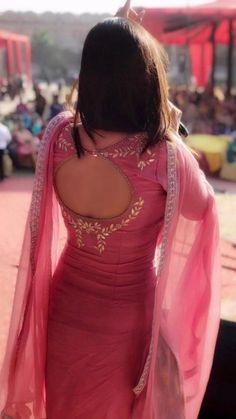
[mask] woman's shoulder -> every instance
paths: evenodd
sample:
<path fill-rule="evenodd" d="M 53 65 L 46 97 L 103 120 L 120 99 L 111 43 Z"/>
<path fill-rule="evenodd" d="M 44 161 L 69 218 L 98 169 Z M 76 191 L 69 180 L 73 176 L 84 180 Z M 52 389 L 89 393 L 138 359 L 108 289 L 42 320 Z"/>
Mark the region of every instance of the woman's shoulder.
<path fill-rule="evenodd" d="M 148 179 L 152 182 L 156 183 L 161 184 L 164 190 L 166 186 L 167 168 L 167 140 L 161 139 L 156 144 L 149 146 L 140 154 L 138 154 L 138 164 L 139 176 Z"/>
<path fill-rule="evenodd" d="M 61 125 L 60 129 L 58 131 L 55 141 L 54 149 L 55 151 L 66 152 L 70 150 L 74 149 L 74 142 L 72 133 L 73 125 L 73 118 L 69 115 L 63 115 L 63 119 L 59 122 Z"/>
<path fill-rule="evenodd" d="M 175 133 L 174 132 L 172 136 L 171 134 L 171 145 L 175 152 L 177 168 L 191 166 L 197 168 L 199 167 L 198 162 L 198 157 L 197 153 L 188 146 L 179 134 Z"/>
<path fill-rule="evenodd" d="M 178 166 L 184 164 L 186 160 L 195 160 L 191 152 L 188 148 L 184 143 L 181 137 L 177 134 L 173 132 L 167 139 L 163 139 L 156 145 L 154 147 L 156 158 L 156 169 L 155 176 L 157 181 L 162 185 L 165 190 L 167 189 L 167 183 L 168 173 L 172 167 Z"/>
<path fill-rule="evenodd" d="M 71 112 L 69 112 L 65 111 L 60 113 L 51 119 L 48 123 L 43 134 L 42 142 L 48 142 L 53 143 L 54 148 L 58 145 L 58 141 L 60 144 L 60 138 L 64 137 L 68 139 L 70 138 L 71 125 L 73 122 L 73 116 Z"/>
<path fill-rule="evenodd" d="M 54 162 L 55 166 L 63 160 L 76 153 L 72 134 L 73 120 L 73 116 L 71 112 L 62 112 L 50 120 L 45 131 L 44 138 L 45 142 L 48 139 L 53 142 L 52 146 L 53 148 Z"/>
<path fill-rule="evenodd" d="M 50 133 L 55 129 L 57 133 L 63 131 L 65 127 L 71 124 L 73 120 L 73 114 L 69 111 L 64 111 L 62 112 L 61 112 L 50 120 L 47 125 L 45 131 L 45 133 Z"/>

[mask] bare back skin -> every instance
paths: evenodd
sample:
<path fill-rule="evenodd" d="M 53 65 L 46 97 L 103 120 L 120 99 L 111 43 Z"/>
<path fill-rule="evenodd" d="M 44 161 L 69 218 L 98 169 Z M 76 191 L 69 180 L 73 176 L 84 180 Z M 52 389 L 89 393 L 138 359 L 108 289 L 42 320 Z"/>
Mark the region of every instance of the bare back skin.
<path fill-rule="evenodd" d="M 65 206 L 69 208 L 74 212 L 86 217 L 98 219 L 108 219 L 117 217 L 124 213 L 129 206 L 132 198 L 132 189 L 129 181 L 119 168 L 109 160 L 99 155 L 99 150 L 106 148 L 121 141 L 128 134 L 124 133 L 105 132 L 99 131 L 101 135 L 95 134 L 95 139 L 96 143 L 95 145 L 80 124 L 79 129 L 82 146 L 88 151 L 80 158 L 74 156 L 65 161 L 56 171 L 55 176 L 55 182 L 58 193 Z"/>

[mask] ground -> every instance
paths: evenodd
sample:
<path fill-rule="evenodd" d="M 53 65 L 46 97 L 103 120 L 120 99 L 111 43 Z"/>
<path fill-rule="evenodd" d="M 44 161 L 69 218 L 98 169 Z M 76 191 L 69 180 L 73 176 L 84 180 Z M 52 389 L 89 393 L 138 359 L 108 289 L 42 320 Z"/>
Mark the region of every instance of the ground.
<path fill-rule="evenodd" d="M 29 207 L 31 194 L 33 183 L 33 175 L 29 174 L 19 174 L 11 177 L 0 184 L 0 211 L 1 229 L 0 258 L 1 262 L 0 267 L 0 287 L 1 293 L 0 316 L 1 321 L 0 332 L 0 361 L 4 350 L 5 337 L 8 329 L 17 269 L 27 212 Z M 213 186 L 216 192 L 216 197 L 220 221 L 221 237 L 222 277 L 222 317 L 229 320 L 236 321 L 236 224 L 235 220 L 236 208 L 236 183 L 225 182 L 217 179 L 209 179 Z"/>

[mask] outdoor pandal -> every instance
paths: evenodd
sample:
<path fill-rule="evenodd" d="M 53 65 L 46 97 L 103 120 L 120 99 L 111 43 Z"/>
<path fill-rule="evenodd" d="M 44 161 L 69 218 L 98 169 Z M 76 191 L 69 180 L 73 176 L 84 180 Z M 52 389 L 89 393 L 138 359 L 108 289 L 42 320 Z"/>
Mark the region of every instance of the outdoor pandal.
<path fill-rule="evenodd" d="M 31 81 L 32 75 L 31 52 L 31 45 L 29 37 L 23 35 L 0 30 L 0 49 L 4 48 L 6 50 L 7 66 L 7 77 L 17 75 L 27 74 L 28 81 Z M 0 73 L 0 79 L 4 76 Z"/>
<path fill-rule="evenodd" d="M 228 45 L 227 73 L 227 94 L 230 94 L 233 80 L 233 51 L 236 40 L 236 0 L 217 0 L 211 3 L 193 7 L 177 8 L 165 8 L 145 9 L 146 11 L 143 22 L 145 27 L 161 42 L 165 44 L 188 45 L 190 50 L 192 70 L 197 82 L 198 86 L 206 87 L 209 82 L 209 77 L 211 73 L 211 86 L 214 87 L 215 81 L 216 53 L 216 44 L 224 44 Z"/>

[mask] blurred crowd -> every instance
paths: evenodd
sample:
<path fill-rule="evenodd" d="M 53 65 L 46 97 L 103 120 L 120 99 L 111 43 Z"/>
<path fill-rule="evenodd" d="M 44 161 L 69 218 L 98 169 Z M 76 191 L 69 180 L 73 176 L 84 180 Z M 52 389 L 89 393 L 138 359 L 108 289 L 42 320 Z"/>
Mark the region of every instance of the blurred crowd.
<path fill-rule="evenodd" d="M 25 88 L 25 79 L 23 76 L 19 75 L 13 75 L 15 76 L 10 76 L 7 78 L 0 78 L 0 100 L 4 99 L 7 96 L 9 96 L 11 100 L 14 100 L 16 96 L 21 95 L 23 92 Z"/>
<path fill-rule="evenodd" d="M 61 93 L 61 87 L 58 85 L 57 94 L 52 94 L 49 100 L 44 89 L 43 93 L 38 85 L 34 85 L 34 99 L 22 101 L 21 86 L 18 91 L 19 100 L 15 110 L 0 120 L 0 180 L 11 171 L 10 167 L 21 168 L 34 168 L 36 162 L 38 150 L 43 131 L 48 121 L 63 110 L 63 106 L 60 99 Z M 182 110 L 182 121 L 186 126 L 191 134 L 232 135 L 232 140 L 229 145 L 228 156 L 228 162 L 232 162 L 236 161 L 236 95 L 226 99 L 221 91 L 216 91 L 214 96 L 206 91 L 200 92 L 195 90 L 193 91 L 178 87 L 170 89 L 170 98 L 174 104 Z"/>
<path fill-rule="evenodd" d="M 1 118 L 0 125 L 0 180 L 3 180 L 4 178 L 11 170 L 10 166 L 14 166 L 16 169 L 25 168 L 34 168 L 36 163 L 37 155 L 39 146 L 43 131 L 48 121 L 63 110 L 63 106 L 60 102 L 58 94 L 54 94 L 50 103 L 48 102 L 38 86 L 34 86 L 34 100 L 26 101 L 24 102 L 20 100 L 14 111 L 3 118 Z"/>
<path fill-rule="evenodd" d="M 175 88 L 170 90 L 171 100 L 183 111 L 182 120 L 187 127 L 190 133 L 221 135 L 229 135 L 236 131 L 236 95 L 226 98 L 221 90 L 216 90 L 213 96 L 211 92 L 206 91 L 200 92 L 196 90 L 187 90 L 183 88 Z"/>

